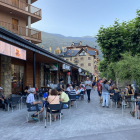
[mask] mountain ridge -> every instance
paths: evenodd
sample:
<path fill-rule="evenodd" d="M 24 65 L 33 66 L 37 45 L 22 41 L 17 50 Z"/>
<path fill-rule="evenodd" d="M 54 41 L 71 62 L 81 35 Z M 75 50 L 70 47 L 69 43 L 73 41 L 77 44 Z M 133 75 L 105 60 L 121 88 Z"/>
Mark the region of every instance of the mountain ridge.
<path fill-rule="evenodd" d="M 96 46 L 96 48 L 99 52 L 99 58 L 102 59 L 102 54 L 100 48 L 97 43 L 96 40 L 96 38 L 91 36 L 76 37 L 72 37 L 68 36 L 69 37 L 63 36 L 65 35 L 57 34 L 49 33 L 42 31 L 42 43 L 39 44 L 39 46 L 42 46 L 43 44 L 44 49 L 49 50 L 50 45 L 52 49 L 52 53 L 54 53 L 54 50 L 59 47 L 60 48 L 62 48 L 62 46 L 71 46 L 72 42 L 79 43 L 81 41 L 82 41 L 82 45 L 87 45 L 93 48 L 95 48 Z"/>

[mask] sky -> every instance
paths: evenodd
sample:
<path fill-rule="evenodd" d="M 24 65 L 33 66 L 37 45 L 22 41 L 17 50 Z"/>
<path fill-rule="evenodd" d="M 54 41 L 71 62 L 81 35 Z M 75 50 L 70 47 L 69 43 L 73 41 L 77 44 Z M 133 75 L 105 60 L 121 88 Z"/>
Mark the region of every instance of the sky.
<path fill-rule="evenodd" d="M 66 36 L 80 37 L 87 36 L 96 36 L 97 33 L 101 26 L 107 27 L 114 24 L 115 19 L 119 19 L 120 22 L 124 21 L 128 21 L 136 17 L 136 10 L 139 9 L 140 5 L 140 0 L 39 0 L 32 4 L 32 5 L 38 8 L 42 9 L 42 20 L 39 21 L 33 24 L 32 25 L 33 28 L 50 33 L 60 34 Z"/>

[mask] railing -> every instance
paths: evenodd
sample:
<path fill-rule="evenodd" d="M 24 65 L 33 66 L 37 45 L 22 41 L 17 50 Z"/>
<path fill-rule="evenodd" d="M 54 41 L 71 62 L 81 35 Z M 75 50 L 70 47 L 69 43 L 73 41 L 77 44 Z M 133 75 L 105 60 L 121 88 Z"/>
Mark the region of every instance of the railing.
<path fill-rule="evenodd" d="M 22 10 L 25 11 L 29 12 L 30 13 L 38 16 L 41 17 L 41 9 L 35 7 L 31 5 L 20 0 L 0 0 L 0 2 L 2 2 L 17 8 Z"/>
<path fill-rule="evenodd" d="M 38 31 L 24 27 L 18 25 L 5 22 L 1 21 L 0 22 L 0 26 L 18 35 L 23 36 L 24 36 L 36 39 L 41 40 L 41 33 L 42 32 Z"/>

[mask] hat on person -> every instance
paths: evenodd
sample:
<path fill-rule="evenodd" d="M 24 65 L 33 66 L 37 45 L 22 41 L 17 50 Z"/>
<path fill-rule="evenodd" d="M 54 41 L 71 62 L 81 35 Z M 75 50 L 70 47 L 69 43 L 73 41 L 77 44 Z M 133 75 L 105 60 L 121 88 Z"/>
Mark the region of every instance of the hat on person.
<path fill-rule="evenodd" d="M 31 88 L 30 91 L 31 93 L 35 92 L 35 88 Z"/>
<path fill-rule="evenodd" d="M 3 89 L 1 86 L 0 89 Z"/>

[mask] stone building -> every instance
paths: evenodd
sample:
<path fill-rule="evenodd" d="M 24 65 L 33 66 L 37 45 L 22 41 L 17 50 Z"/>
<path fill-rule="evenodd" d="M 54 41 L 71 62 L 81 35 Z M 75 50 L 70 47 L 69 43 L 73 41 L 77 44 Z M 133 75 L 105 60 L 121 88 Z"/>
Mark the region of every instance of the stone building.
<path fill-rule="evenodd" d="M 94 75 L 94 74 L 99 72 L 97 68 L 98 65 L 100 60 L 98 57 L 99 53 L 98 50 L 87 45 L 83 46 L 81 40 L 80 43 L 75 43 L 73 42 L 71 46 L 64 47 L 63 45 L 62 49 L 58 48 L 54 51 L 54 53 L 62 58 L 63 58 L 68 61 L 86 70 L 87 70 Z"/>

